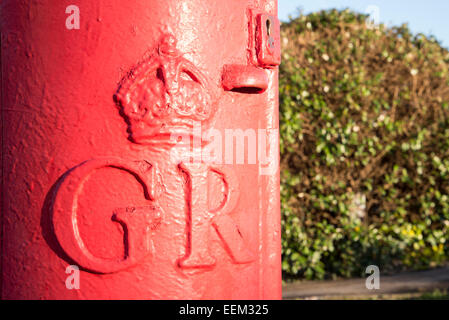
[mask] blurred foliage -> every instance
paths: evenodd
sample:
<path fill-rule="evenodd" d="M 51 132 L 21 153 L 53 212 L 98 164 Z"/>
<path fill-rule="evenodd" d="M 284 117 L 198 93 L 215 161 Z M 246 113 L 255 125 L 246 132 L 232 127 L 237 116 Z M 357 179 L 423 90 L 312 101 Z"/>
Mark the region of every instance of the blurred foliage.
<path fill-rule="evenodd" d="M 437 289 L 432 292 L 426 293 L 425 293 L 419 297 L 414 299 L 415 300 L 449 300 L 449 291 L 447 290 L 441 290 Z"/>
<path fill-rule="evenodd" d="M 310 279 L 363 276 L 367 265 L 377 264 L 382 272 L 424 268 L 438 265 L 449 259 L 449 52 L 434 39 L 420 34 L 413 36 L 406 25 L 387 29 L 384 25 L 372 26 L 367 22 L 367 16 L 349 11 L 330 10 L 300 16 L 281 26 L 281 38 L 283 49 L 283 60 L 280 70 L 281 189 L 283 245 L 283 271 L 285 275 Z M 353 209 L 358 205 L 362 214 Z"/>

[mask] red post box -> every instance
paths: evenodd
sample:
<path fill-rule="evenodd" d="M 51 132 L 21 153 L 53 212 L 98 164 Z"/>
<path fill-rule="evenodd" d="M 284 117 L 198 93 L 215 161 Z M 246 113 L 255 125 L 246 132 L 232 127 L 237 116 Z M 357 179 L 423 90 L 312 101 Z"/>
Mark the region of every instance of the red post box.
<path fill-rule="evenodd" d="M 280 62 L 279 26 L 276 0 L 239 0 L 217 1 L 183 0 L 111 1 L 44 1 L 4 0 L 1 5 L 2 182 L 1 253 L 1 295 L 3 299 L 277 299 L 281 297 L 281 279 L 278 148 L 278 66 Z"/>

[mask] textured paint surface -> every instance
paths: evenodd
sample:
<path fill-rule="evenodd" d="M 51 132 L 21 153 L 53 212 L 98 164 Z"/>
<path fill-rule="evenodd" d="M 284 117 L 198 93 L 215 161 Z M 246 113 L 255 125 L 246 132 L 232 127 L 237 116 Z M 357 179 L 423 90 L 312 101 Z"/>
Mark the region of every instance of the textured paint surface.
<path fill-rule="evenodd" d="M 214 128 L 224 133 L 226 129 L 265 129 L 270 133 L 278 133 L 278 74 L 279 54 L 275 0 L 232 0 L 219 2 L 197 0 L 99 1 L 77 0 L 81 17 L 80 30 L 66 30 L 65 3 L 60 1 L 3 0 L 1 4 L 2 130 L 2 181 L 1 296 L 5 299 L 281 299 L 281 278 L 278 149 L 278 138 L 270 140 L 267 147 L 274 157 L 276 171 L 261 176 L 259 163 L 213 165 L 175 161 L 170 155 L 172 145 L 169 134 L 190 132 L 195 122 L 201 123 L 202 129 Z M 79 290 L 67 290 L 65 267 L 74 263 L 81 267 Z"/>

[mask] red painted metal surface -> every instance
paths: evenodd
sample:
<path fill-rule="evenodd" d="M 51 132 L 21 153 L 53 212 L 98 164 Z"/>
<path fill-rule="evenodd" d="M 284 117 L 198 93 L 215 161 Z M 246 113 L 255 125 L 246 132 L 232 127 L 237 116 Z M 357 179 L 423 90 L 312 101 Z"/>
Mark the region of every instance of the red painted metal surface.
<path fill-rule="evenodd" d="M 3 0 L 1 4 L 2 138 L 1 297 L 7 299 L 281 299 L 281 280 L 278 145 L 278 67 L 280 60 L 279 25 L 275 0 L 242 0 L 212 1 L 192 0 L 102 1 L 78 0 L 72 3 L 79 8 L 80 20 L 79 29 L 66 27 L 66 3 L 61 1 Z M 79 288 L 66 287 L 68 265 L 79 266 Z"/>

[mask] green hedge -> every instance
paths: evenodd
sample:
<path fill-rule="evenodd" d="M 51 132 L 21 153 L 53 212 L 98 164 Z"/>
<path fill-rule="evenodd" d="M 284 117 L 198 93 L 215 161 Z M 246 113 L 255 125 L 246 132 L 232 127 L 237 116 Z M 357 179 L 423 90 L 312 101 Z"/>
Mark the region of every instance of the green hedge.
<path fill-rule="evenodd" d="M 449 53 L 434 38 L 411 34 L 407 26 L 388 28 L 382 25 L 372 29 L 366 22 L 366 16 L 348 11 L 329 10 L 301 16 L 282 25 L 283 61 L 280 70 L 281 152 L 281 195 L 283 222 L 283 270 L 285 275 L 310 279 L 361 276 L 369 264 L 377 264 L 383 272 L 436 266 L 449 259 Z"/>

